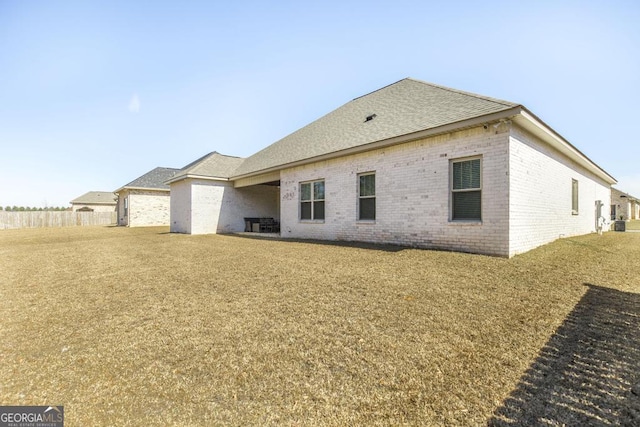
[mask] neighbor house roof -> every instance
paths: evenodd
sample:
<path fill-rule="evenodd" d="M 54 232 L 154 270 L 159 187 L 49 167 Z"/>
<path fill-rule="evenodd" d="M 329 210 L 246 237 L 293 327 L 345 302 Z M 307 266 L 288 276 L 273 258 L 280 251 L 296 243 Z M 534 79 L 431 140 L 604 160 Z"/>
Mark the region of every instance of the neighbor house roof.
<path fill-rule="evenodd" d="M 233 173 L 232 180 L 264 174 L 290 167 L 397 144 L 500 120 L 512 120 L 538 136 L 550 145 L 609 183 L 616 183 L 615 179 L 520 104 L 457 90 L 413 79 L 407 78 L 355 99 L 245 159 Z"/>
<path fill-rule="evenodd" d="M 174 176 L 180 169 L 173 168 L 157 167 L 132 181 L 117 190 L 116 193 L 117 193 L 125 189 L 141 189 L 164 190 L 169 191 L 169 186 L 165 182 Z"/>
<path fill-rule="evenodd" d="M 635 197 L 616 188 L 612 187 L 611 189 L 612 193 L 612 197 L 616 197 L 620 198 L 620 197 L 629 199 L 629 201 L 635 202 L 640 201 L 640 198 L 636 197 Z"/>
<path fill-rule="evenodd" d="M 224 155 L 214 151 L 198 159 L 182 168 L 173 176 L 164 182 L 168 184 L 188 178 L 195 178 L 221 180 L 229 180 L 233 173 L 243 161 L 245 159 L 237 157 Z"/>
<path fill-rule="evenodd" d="M 74 199 L 69 203 L 74 204 L 94 204 L 115 205 L 117 196 L 111 192 L 95 191 L 91 191 L 75 199 Z"/>

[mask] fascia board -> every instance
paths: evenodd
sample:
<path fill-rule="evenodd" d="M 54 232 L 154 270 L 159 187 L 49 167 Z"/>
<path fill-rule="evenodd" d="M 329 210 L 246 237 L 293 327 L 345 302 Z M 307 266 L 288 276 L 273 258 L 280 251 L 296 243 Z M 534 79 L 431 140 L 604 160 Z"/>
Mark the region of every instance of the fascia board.
<path fill-rule="evenodd" d="M 126 186 L 121 189 L 117 191 L 124 190 L 136 190 L 153 191 L 157 191 L 168 192 L 171 190 L 169 189 L 156 188 L 144 187 L 132 187 Z"/>
<path fill-rule="evenodd" d="M 226 182 L 230 181 L 230 178 L 220 177 L 216 177 L 200 175 L 190 174 L 183 175 L 169 179 L 163 183 L 169 185 L 176 182 L 187 179 L 198 179 L 216 181 L 221 181 Z"/>
<path fill-rule="evenodd" d="M 523 107 L 521 114 L 515 118 L 516 123 L 521 125 L 526 129 L 536 134 L 540 135 L 545 142 L 599 177 L 611 185 L 617 183 L 617 180 L 594 162 L 559 134 L 532 113 Z"/>

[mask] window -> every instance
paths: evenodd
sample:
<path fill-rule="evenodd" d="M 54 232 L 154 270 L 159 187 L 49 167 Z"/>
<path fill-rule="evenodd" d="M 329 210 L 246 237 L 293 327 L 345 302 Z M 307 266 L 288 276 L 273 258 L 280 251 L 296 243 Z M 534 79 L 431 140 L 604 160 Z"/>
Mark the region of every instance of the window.
<path fill-rule="evenodd" d="M 610 214 L 611 216 L 611 220 L 616 220 L 616 205 L 614 204 L 611 205 L 611 210 Z"/>
<path fill-rule="evenodd" d="M 325 184 L 323 180 L 304 183 L 301 183 L 300 188 L 300 216 L 301 220 L 324 220 L 325 216 Z"/>
<path fill-rule="evenodd" d="M 481 157 L 467 160 L 452 161 L 451 166 L 451 219 L 455 221 L 460 220 L 470 220 L 477 221 L 481 220 Z"/>
<path fill-rule="evenodd" d="M 375 220 L 376 218 L 375 173 L 367 173 L 358 175 L 359 185 L 359 190 L 358 195 L 359 199 L 358 212 L 358 220 Z"/>
<path fill-rule="evenodd" d="M 128 197 L 125 197 L 124 200 L 124 216 L 126 217 L 128 214 Z"/>
<path fill-rule="evenodd" d="M 578 181 L 574 179 L 572 179 L 572 214 L 574 215 L 578 215 L 578 206 L 579 208 L 578 199 L 579 201 L 578 194 Z"/>

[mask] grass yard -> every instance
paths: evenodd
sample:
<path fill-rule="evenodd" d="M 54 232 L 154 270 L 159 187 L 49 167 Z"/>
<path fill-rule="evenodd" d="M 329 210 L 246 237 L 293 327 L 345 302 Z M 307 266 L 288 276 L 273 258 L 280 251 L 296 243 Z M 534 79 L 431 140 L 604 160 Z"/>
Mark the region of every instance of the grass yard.
<path fill-rule="evenodd" d="M 626 229 L 629 230 L 640 231 L 640 220 L 631 220 L 626 222 Z"/>
<path fill-rule="evenodd" d="M 172 235 L 163 228 L 77 228 L 0 231 L 0 405 L 64 405 L 67 426 L 110 425 L 301 425 L 527 425 L 538 423 L 577 425 L 633 424 L 640 421 L 639 397 L 630 390 L 640 383 L 640 233 L 609 233 L 564 239 L 509 260 L 477 255 L 363 245 L 344 246 L 309 242 L 289 242 L 218 235 L 204 236 Z"/>

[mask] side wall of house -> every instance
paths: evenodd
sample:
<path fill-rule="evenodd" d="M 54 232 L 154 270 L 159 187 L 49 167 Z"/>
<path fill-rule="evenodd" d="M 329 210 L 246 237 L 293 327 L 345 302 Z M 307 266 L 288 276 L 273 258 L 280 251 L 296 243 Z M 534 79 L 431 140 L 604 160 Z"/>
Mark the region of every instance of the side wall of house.
<path fill-rule="evenodd" d="M 170 195 L 168 191 L 140 190 L 131 189 L 129 193 L 129 226 L 133 227 L 140 226 L 158 226 L 169 225 L 170 219 Z"/>
<path fill-rule="evenodd" d="M 509 254 L 508 219 L 508 129 L 478 127 L 385 148 L 288 169 L 281 172 L 281 237 L 376 242 L 482 253 L 505 256 Z M 482 222 L 450 221 L 450 183 L 451 161 L 479 155 L 482 159 Z M 314 222 L 300 220 L 300 183 L 313 180 L 325 180 L 325 220 Z M 375 172 L 376 221 L 357 221 L 358 191 L 358 173 Z"/>
<path fill-rule="evenodd" d="M 192 197 L 191 202 L 192 221 L 191 234 L 212 234 L 217 232 L 221 208 L 225 190 L 226 187 L 231 187 L 231 183 L 216 181 L 194 179 L 190 180 Z"/>
<path fill-rule="evenodd" d="M 538 138 L 516 125 L 512 125 L 509 145 L 510 161 L 510 226 L 509 253 L 513 255 L 524 252 L 562 237 L 585 234 L 596 231 L 597 224 L 596 211 L 596 200 L 603 203 L 601 214 L 608 223 L 610 215 L 610 186 L 593 174 L 544 143 Z M 578 180 L 578 214 L 572 213 L 572 180 Z M 608 231 L 608 225 L 602 229 Z"/>
<path fill-rule="evenodd" d="M 123 190 L 118 193 L 117 207 L 116 205 L 117 213 L 117 224 L 120 226 L 128 226 L 128 211 L 126 216 L 125 213 L 125 200 L 129 195 L 129 190 Z"/>
<path fill-rule="evenodd" d="M 170 187 L 170 231 L 173 233 L 191 233 L 191 186 L 189 180 L 182 180 L 171 184 Z"/>
<path fill-rule="evenodd" d="M 171 201 L 170 205 L 171 219 L 171 232 L 194 234 L 207 234 L 241 232 L 245 229 L 244 217 L 271 217 L 278 218 L 279 208 L 278 203 L 279 187 L 262 185 L 236 189 L 231 182 L 196 179 L 186 179 L 175 183 L 171 184 Z"/>

